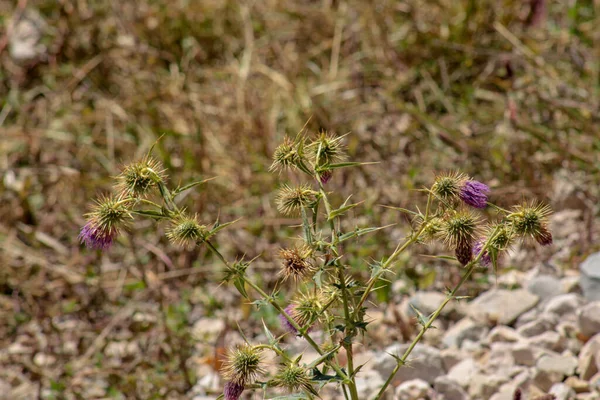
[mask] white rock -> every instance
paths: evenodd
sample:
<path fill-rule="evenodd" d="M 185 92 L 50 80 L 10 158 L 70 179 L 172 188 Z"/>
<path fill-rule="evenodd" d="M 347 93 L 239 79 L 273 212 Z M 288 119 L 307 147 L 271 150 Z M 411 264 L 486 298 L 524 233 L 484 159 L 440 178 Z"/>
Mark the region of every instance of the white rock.
<path fill-rule="evenodd" d="M 36 58 L 42 55 L 46 52 L 46 47 L 40 41 L 43 33 L 47 25 L 38 12 L 31 9 L 27 9 L 24 14 L 18 20 L 10 22 L 12 26 L 12 32 L 9 38 L 9 53 L 12 59 L 18 62 L 23 61 L 28 61 Z"/>
<path fill-rule="evenodd" d="M 560 280 L 550 275 L 537 275 L 530 280 L 527 285 L 527 289 L 533 294 L 537 296 L 542 300 L 545 300 L 561 294 L 563 289 Z"/>
<path fill-rule="evenodd" d="M 547 394 L 551 394 L 555 395 L 556 399 L 557 400 L 569 400 L 573 398 L 574 398 L 575 394 L 574 390 L 565 384 L 563 383 L 555 383 L 551 388 Z"/>
<path fill-rule="evenodd" d="M 384 382 L 384 380 L 379 374 L 379 373 L 373 370 L 369 370 L 365 371 L 361 370 L 356 377 L 356 384 L 358 393 L 360 398 L 370 398 L 376 394 L 377 394 Z"/>
<path fill-rule="evenodd" d="M 522 314 L 534 307 L 538 303 L 539 299 L 536 295 L 530 293 L 526 290 L 520 289 L 512 291 L 501 289 L 493 289 L 482 294 L 469 304 L 468 312 L 471 317 L 479 321 L 489 322 L 490 321 L 498 322 L 499 324 L 510 325 Z"/>
<path fill-rule="evenodd" d="M 517 365 L 528 366 L 534 366 L 536 362 L 542 355 L 547 354 L 556 354 L 546 349 L 535 347 L 527 343 L 523 343 L 519 342 L 514 345 L 511 352 L 514 360 Z"/>
<path fill-rule="evenodd" d="M 460 347 L 463 341 L 469 339 L 467 340 L 479 341 L 486 335 L 489 329 L 484 325 L 469 318 L 463 318 L 447 330 L 443 336 L 442 343 L 447 347 Z"/>
<path fill-rule="evenodd" d="M 511 351 L 514 345 L 511 343 L 498 342 L 491 344 L 489 353 L 487 355 L 487 360 L 485 363 L 486 367 L 486 371 L 491 372 L 495 372 L 499 374 L 501 372 L 504 374 L 515 365 L 514 359 L 511 353 Z"/>
<path fill-rule="evenodd" d="M 578 325 L 581 333 L 585 336 L 590 337 L 600 332 L 600 301 L 596 301 L 583 306 L 578 314 Z"/>
<path fill-rule="evenodd" d="M 578 370 L 581 378 L 585 380 L 589 379 L 600 370 L 600 334 L 597 334 L 585 343 L 578 356 Z"/>
<path fill-rule="evenodd" d="M 193 338 L 198 341 L 203 342 L 211 342 L 215 340 L 218 336 L 225 328 L 225 323 L 222 319 L 218 318 L 214 318 L 204 317 L 195 322 L 192 328 L 191 333 Z"/>
<path fill-rule="evenodd" d="M 38 366 L 41 367 L 48 367 L 56 362 L 56 358 L 52 355 L 48 355 L 43 353 L 36 353 L 33 359 L 33 363 Z"/>
<path fill-rule="evenodd" d="M 424 315 L 426 316 L 432 313 L 445 301 L 446 297 L 444 294 L 434 291 L 418 291 L 412 296 L 410 298 L 407 304 L 407 308 L 405 311 L 406 315 L 412 316 L 416 316 L 416 314 L 412 308 L 411 305 Z M 453 310 L 453 303 L 451 302 L 444 307 L 441 314 L 443 316 L 450 314 Z"/>
<path fill-rule="evenodd" d="M 537 361 L 536 366 L 539 370 L 552 373 L 555 372 L 562 374 L 564 376 L 573 376 L 578 365 L 577 360 L 574 356 L 568 355 L 544 355 Z"/>
<path fill-rule="evenodd" d="M 584 302 L 579 295 L 575 293 L 567 293 L 555 297 L 549 300 L 544 307 L 544 313 L 554 314 L 561 317 L 564 316 L 574 315 L 579 306 Z"/>
<path fill-rule="evenodd" d="M 478 373 L 479 369 L 480 369 L 475 361 L 471 358 L 467 358 L 456 365 L 449 371 L 446 377 L 460 385 L 461 387 L 466 388 L 469 386 L 474 375 Z"/>
<path fill-rule="evenodd" d="M 554 328 L 558 322 L 558 317 L 553 314 L 544 314 L 542 315 L 538 315 L 536 319 L 532 321 L 520 326 L 517 330 L 519 334 L 525 337 L 529 337 L 538 335 L 543 333 Z"/>
<path fill-rule="evenodd" d="M 473 375 L 471 384 L 469 386 L 469 394 L 475 399 L 489 399 L 493 394 L 497 392 L 501 385 L 508 382 L 508 377 L 494 374 L 478 374 Z"/>
<path fill-rule="evenodd" d="M 449 378 L 445 376 L 440 376 L 435 380 L 434 384 L 434 388 L 437 393 L 441 395 L 444 400 L 470 400 L 470 397 L 466 391 L 457 383 Z"/>
<path fill-rule="evenodd" d="M 560 280 L 563 288 L 563 292 L 566 293 L 575 293 L 580 294 L 581 292 L 581 288 L 579 282 L 580 282 L 580 278 L 579 273 L 576 275 L 570 276 L 566 276 Z"/>
<path fill-rule="evenodd" d="M 524 338 L 514 329 L 507 326 L 500 325 L 493 328 L 486 338 L 487 342 L 492 343 L 500 342 L 511 343 L 520 341 Z"/>
<path fill-rule="evenodd" d="M 574 356 L 551 355 L 544 355 L 536 362 L 536 368 L 533 380 L 534 384 L 543 391 L 546 392 L 551 388 L 554 383 L 563 381 L 564 377 L 573 375 L 577 366 L 577 360 Z"/>
<path fill-rule="evenodd" d="M 562 352 L 566 347 L 567 342 L 565 338 L 561 337 L 559 333 L 552 331 L 548 331 L 539 335 L 528 338 L 527 341 L 531 346 L 539 347 L 558 352 Z"/>
<path fill-rule="evenodd" d="M 448 371 L 454 366 L 466 358 L 466 354 L 462 350 L 455 348 L 449 348 L 441 350 L 440 354 L 442 358 L 444 370 Z"/>
<path fill-rule="evenodd" d="M 398 386 L 395 392 L 394 400 L 434 400 L 435 396 L 435 393 L 426 381 L 419 379 L 412 379 L 404 382 Z"/>
<path fill-rule="evenodd" d="M 600 301 L 600 251 L 587 257 L 585 261 L 579 265 L 581 274 L 580 279 L 580 286 L 582 289 L 585 299 L 589 301 Z"/>
<path fill-rule="evenodd" d="M 531 383 L 531 374 L 527 369 L 512 379 L 511 381 L 506 383 L 501 386 L 497 393 L 492 396 L 489 400 L 513 400 L 513 396 L 516 389 L 519 388 L 523 390 L 527 390 Z"/>
<path fill-rule="evenodd" d="M 433 383 L 435 379 L 445 373 L 439 349 L 423 344 L 417 344 L 408 359 L 408 365 L 399 369 L 392 383 L 397 383 L 415 379 L 423 379 L 429 383 Z M 388 347 L 382 352 L 378 352 L 375 356 L 373 369 L 377 371 L 382 376 L 387 377 L 395 367 L 397 363 L 395 359 L 388 354 L 401 356 L 409 346 L 409 344 L 397 344 Z"/>

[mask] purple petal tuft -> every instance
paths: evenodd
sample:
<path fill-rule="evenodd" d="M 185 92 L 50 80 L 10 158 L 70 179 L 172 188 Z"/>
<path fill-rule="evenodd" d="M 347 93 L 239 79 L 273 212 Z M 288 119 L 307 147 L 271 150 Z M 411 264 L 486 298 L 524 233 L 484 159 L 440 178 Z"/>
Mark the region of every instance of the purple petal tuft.
<path fill-rule="evenodd" d="M 114 230 L 105 231 L 98 228 L 90 221 L 85 224 L 82 228 L 78 237 L 81 243 L 85 243 L 88 248 L 104 250 L 108 249 L 112 244 L 117 232 Z"/>
<path fill-rule="evenodd" d="M 241 396 L 241 395 L 244 390 L 244 386 L 233 382 L 227 382 L 224 386 L 224 399 L 227 400 L 238 400 Z"/>
<path fill-rule="evenodd" d="M 488 186 L 480 182 L 472 180 L 467 180 L 462 186 L 459 195 L 462 201 L 471 206 L 477 208 L 484 208 L 487 206 L 487 202 L 488 198 L 487 193 L 491 192 Z"/>

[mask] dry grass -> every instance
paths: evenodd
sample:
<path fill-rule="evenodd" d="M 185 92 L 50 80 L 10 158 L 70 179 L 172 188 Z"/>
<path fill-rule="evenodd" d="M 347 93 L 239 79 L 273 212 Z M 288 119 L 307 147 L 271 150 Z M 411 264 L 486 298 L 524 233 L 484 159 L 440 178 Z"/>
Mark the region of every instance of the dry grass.
<path fill-rule="evenodd" d="M 372 6 L 363 1 L 270 0 L 251 2 L 223 1 L 126 1 L 24 0 L 0 3 L 0 141 L 0 289 L 0 323 L 2 379 L 26 392 L 23 399 L 38 391 L 43 398 L 92 398 L 89 389 L 101 381 L 98 397 L 182 398 L 196 378 L 188 325 L 203 314 L 228 315 L 238 299 L 214 290 L 219 273 L 208 253 L 175 249 L 151 226 L 141 222 L 106 255 L 83 250 L 76 240 L 89 199 L 110 189 L 109 177 L 117 174 L 120 164 L 142 156 L 161 134 L 156 153 L 178 181 L 217 176 L 208 186 L 187 195 L 186 206 L 208 221 L 244 219 L 220 238 L 221 247 L 231 257 L 264 255 L 255 268 L 273 272 L 276 250 L 298 233 L 273 209 L 272 191 L 281 179 L 267 172 L 271 152 L 285 133 L 296 134 L 309 119 L 308 129 L 351 133 L 346 139 L 352 159 L 381 163 L 334 175 L 331 188 L 367 201 L 356 215 L 358 224 L 399 223 L 395 227 L 352 246 L 358 273 L 361 260 L 384 255 L 408 227 L 401 216 L 377 205 L 411 206 L 419 196 L 412 191 L 430 180 L 434 172 L 457 167 L 481 180 L 503 186 L 492 197 L 501 206 L 526 196 L 554 202 L 555 208 L 583 209 L 587 239 L 592 238 L 600 175 L 600 30 L 600 10 L 594 2 L 547 1 L 548 17 L 537 18 L 526 1 L 381 1 Z M 25 17 L 36 21 L 35 9 L 45 23 L 40 41 L 47 49 L 34 59 L 17 63 L 10 54 L 11 26 Z M 119 357 L 118 364 L 106 354 L 107 342 L 137 343 L 139 350 Z M 147 328 L 132 327 L 133 314 L 155 318 Z M 568 268 L 591 247 L 587 242 L 573 249 Z M 567 176 L 572 184 L 567 194 L 557 185 L 557 176 Z M 162 321 L 160 307 L 170 316 Z M 144 273 L 151 287 L 142 286 Z M 187 359 L 188 377 L 181 370 Z"/>

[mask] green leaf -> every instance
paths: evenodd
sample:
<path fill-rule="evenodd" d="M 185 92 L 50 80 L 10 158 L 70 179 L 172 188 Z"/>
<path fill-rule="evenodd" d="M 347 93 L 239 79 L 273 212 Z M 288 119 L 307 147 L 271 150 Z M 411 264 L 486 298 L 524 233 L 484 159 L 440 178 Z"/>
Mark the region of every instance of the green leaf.
<path fill-rule="evenodd" d="M 132 210 L 131 212 L 134 214 L 150 217 L 155 219 L 159 219 L 168 218 L 168 216 L 164 215 L 162 212 L 150 210 Z"/>
<path fill-rule="evenodd" d="M 352 238 L 361 236 L 370 233 L 389 227 L 394 225 L 395 224 L 391 224 L 382 227 L 362 228 L 357 228 L 352 232 L 347 233 L 340 236 L 339 238 L 339 242 L 341 242 Z"/>
<path fill-rule="evenodd" d="M 173 198 L 179 194 L 187 190 L 199 185 L 203 184 L 216 178 L 217 177 L 213 177 L 200 181 L 196 181 L 178 188 L 174 189 L 171 193 L 171 195 Z"/>
<path fill-rule="evenodd" d="M 344 203 L 340 208 L 331 211 L 328 216 L 328 221 L 330 221 L 337 217 L 342 215 L 349 210 L 363 203 L 364 201 L 347 205 L 346 204 L 350 198 L 349 196 Z"/>
<path fill-rule="evenodd" d="M 249 297 L 245 288 L 245 282 L 243 278 L 241 277 L 238 277 L 234 278 L 233 283 L 234 285 L 241 295 L 247 299 L 249 299 Z"/>
<path fill-rule="evenodd" d="M 267 327 L 263 319 L 263 325 L 264 331 L 270 345 L 275 347 L 279 349 L 278 341 Z"/>
<path fill-rule="evenodd" d="M 408 213 L 415 216 L 422 216 L 422 214 L 414 211 L 399 207 L 390 206 L 382 205 L 382 207 L 394 210 L 400 211 L 406 213 Z"/>
<path fill-rule="evenodd" d="M 242 218 L 239 218 L 239 219 L 222 224 L 221 225 L 218 221 L 213 225 L 213 229 L 209 232 L 209 237 L 215 235 L 216 233 L 230 225 L 231 225 L 239 221 Z"/>
<path fill-rule="evenodd" d="M 311 380 L 316 382 L 321 381 L 327 382 L 334 381 L 342 381 L 344 380 L 340 377 L 336 375 L 327 375 L 322 373 L 319 369 L 315 367 L 315 368 L 312 369 L 313 376 Z"/>
<path fill-rule="evenodd" d="M 363 165 L 367 165 L 378 164 L 377 162 L 344 162 L 342 163 L 328 164 L 327 167 L 329 170 L 342 168 L 346 167 L 350 167 Z"/>

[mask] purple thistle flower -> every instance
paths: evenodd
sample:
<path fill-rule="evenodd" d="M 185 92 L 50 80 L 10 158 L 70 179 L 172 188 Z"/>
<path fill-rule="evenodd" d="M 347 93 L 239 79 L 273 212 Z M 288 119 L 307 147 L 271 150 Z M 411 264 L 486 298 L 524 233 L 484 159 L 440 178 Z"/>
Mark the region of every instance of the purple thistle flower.
<path fill-rule="evenodd" d="M 487 239 L 484 238 L 477 240 L 473 247 L 473 256 L 474 258 L 478 257 L 481 252 L 486 241 L 486 240 Z M 486 250 L 482 255 L 479 261 L 482 266 L 489 267 L 492 263 L 491 257 L 488 251 Z"/>
<path fill-rule="evenodd" d="M 104 230 L 95 225 L 93 221 L 88 221 L 82 228 L 78 237 L 81 243 L 85 243 L 85 245 L 89 248 L 104 250 L 108 249 L 112 244 L 114 239 L 118 233 L 117 229 L 112 229 Z"/>
<path fill-rule="evenodd" d="M 487 193 L 490 193 L 490 188 L 486 185 L 480 182 L 472 180 L 466 180 L 463 184 L 460 189 L 459 196 L 462 201 L 471 206 L 477 208 L 485 208 L 487 205 Z"/>
<path fill-rule="evenodd" d="M 283 315 L 279 315 L 279 318 L 283 328 L 290 333 L 295 334 L 293 335 L 298 335 L 298 331 L 297 330 Z M 293 304 L 289 304 L 284 310 L 286 314 L 293 318 L 294 318 L 294 313 L 295 305 Z"/>
<path fill-rule="evenodd" d="M 224 388 L 223 395 L 224 393 L 224 400 L 238 400 L 241 396 L 241 395 L 244 390 L 244 386 L 240 384 L 233 382 L 229 382 L 225 383 Z"/>

